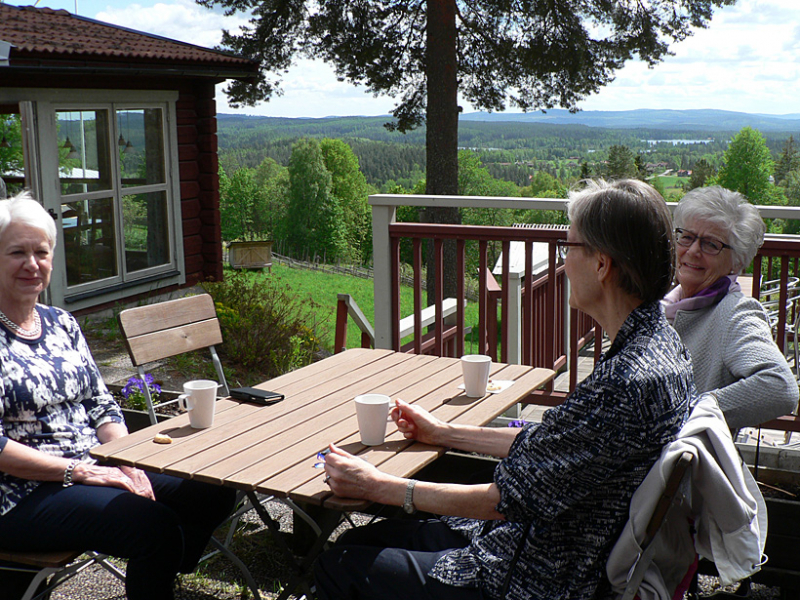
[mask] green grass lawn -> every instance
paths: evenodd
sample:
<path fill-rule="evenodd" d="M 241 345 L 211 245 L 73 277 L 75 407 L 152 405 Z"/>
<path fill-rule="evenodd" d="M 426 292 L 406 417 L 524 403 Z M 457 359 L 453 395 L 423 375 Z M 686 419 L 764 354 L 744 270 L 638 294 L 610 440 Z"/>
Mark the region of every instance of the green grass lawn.
<path fill-rule="evenodd" d="M 374 325 L 374 299 L 373 280 L 331 273 L 288 267 L 281 264 L 273 263 L 272 272 L 254 273 L 253 277 L 270 277 L 278 280 L 299 296 L 309 298 L 319 305 L 318 316 L 318 334 L 329 351 L 333 350 L 338 293 L 349 293 L 369 321 Z M 413 289 L 404 286 L 401 290 L 401 317 L 413 314 Z M 352 320 L 348 320 L 347 348 L 360 347 L 361 332 Z M 478 320 L 478 310 L 477 303 L 472 302 L 467 305 L 465 316 L 465 326 L 472 326 L 476 328 Z"/>
<path fill-rule="evenodd" d="M 663 184 L 666 192 L 673 191 L 682 191 L 684 182 L 688 184 L 689 178 L 685 177 L 679 177 L 675 175 L 669 175 L 671 176 L 660 177 L 659 179 Z"/>

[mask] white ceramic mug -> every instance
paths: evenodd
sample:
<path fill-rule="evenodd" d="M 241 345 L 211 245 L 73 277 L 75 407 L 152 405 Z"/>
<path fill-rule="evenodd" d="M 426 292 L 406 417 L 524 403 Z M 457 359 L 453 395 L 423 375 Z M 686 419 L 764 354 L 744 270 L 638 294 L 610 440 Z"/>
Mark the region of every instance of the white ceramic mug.
<path fill-rule="evenodd" d="M 381 394 L 365 394 L 355 397 L 356 412 L 362 444 L 372 446 L 383 444 L 385 437 L 390 404 L 389 396 Z"/>
<path fill-rule="evenodd" d="M 491 365 L 491 357 L 484 355 L 466 355 L 461 357 L 462 370 L 463 374 L 465 394 L 468 397 L 481 397 L 485 395 L 488 382 Z"/>
<path fill-rule="evenodd" d="M 218 383 L 212 380 L 192 380 L 184 384 L 183 389 L 184 393 L 178 397 L 178 403 L 183 409 L 188 411 L 190 424 L 192 428 L 200 429 L 212 427 L 213 423 L 215 411 L 216 395 Z"/>

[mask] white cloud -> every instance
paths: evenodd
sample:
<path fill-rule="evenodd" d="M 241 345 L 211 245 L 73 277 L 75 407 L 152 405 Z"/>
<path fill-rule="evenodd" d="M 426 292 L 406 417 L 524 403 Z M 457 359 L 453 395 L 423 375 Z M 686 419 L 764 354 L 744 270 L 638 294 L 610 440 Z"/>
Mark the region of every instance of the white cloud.
<path fill-rule="evenodd" d="M 217 87 L 218 112 L 235 112 L 276 116 L 374 115 L 387 113 L 393 108 L 393 102 L 386 98 L 375 99 L 363 89 L 337 80 L 332 68 L 321 62 L 301 60 L 284 75 L 282 87 L 284 94 L 258 106 L 233 109 L 228 106 L 223 90 L 226 84 Z M 147 6 L 137 3 L 120 6 L 109 7 L 97 13 L 93 18 L 150 33 L 207 47 L 213 47 L 220 43 L 222 29 L 234 31 L 247 22 L 247 17 L 240 14 L 228 17 L 201 7 L 190 0 L 172 0 Z"/>
<path fill-rule="evenodd" d="M 619 72 L 618 80 L 581 104 L 585 110 L 603 110 L 612 105 L 615 109 L 652 108 L 714 108 L 737 111 L 781 114 L 797 112 L 800 106 L 794 98 L 800 97 L 800 81 L 797 77 L 797 50 L 800 46 L 800 5 L 794 0 L 740 0 L 736 5 L 717 10 L 708 29 L 695 31 L 695 35 L 673 46 L 674 56 L 668 57 L 652 71 L 649 78 L 643 64 L 633 61 Z M 629 83 L 632 79 L 641 82 L 639 91 L 632 91 Z"/>
<path fill-rule="evenodd" d="M 240 15 L 229 17 L 208 10 L 189 0 L 171 0 L 167 2 L 160 2 L 146 6 L 136 3 L 125 6 L 110 6 L 93 16 L 98 20 L 197 45 L 211 48 L 220 43 L 222 29 L 237 30 L 247 19 Z"/>
<path fill-rule="evenodd" d="M 346 116 L 355 115 L 372 115 L 387 114 L 394 106 L 393 99 L 385 97 L 375 98 L 364 88 L 338 81 L 332 68 L 321 62 L 301 60 L 283 76 L 283 95 L 255 107 L 244 107 L 235 112 L 273 116 L 303 116 L 318 117 L 336 115 Z M 224 94 L 220 91 L 218 95 L 218 112 L 231 112 L 224 101 Z"/>

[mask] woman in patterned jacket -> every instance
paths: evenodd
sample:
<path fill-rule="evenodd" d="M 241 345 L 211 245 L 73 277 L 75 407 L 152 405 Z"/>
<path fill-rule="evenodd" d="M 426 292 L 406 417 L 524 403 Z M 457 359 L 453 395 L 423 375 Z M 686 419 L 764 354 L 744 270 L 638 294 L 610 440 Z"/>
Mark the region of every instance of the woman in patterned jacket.
<path fill-rule="evenodd" d="M 321 599 L 486 599 L 585 600 L 612 596 L 604 565 L 625 523 L 631 497 L 666 444 L 674 438 L 685 419 L 694 389 L 688 352 L 662 314 L 659 301 L 671 285 L 675 256 L 671 220 L 663 199 L 650 185 L 627 179 L 611 183 L 597 182 L 571 197 L 569 208 L 571 228 L 562 249 L 571 286 L 570 305 L 587 313 L 598 321 L 613 343 L 592 372 L 561 405 L 546 412 L 541 423 L 525 424 L 521 429 L 468 427 L 442 423 L 435 415 L 398 400 L 391 414 L 407 439 L 500 457 L 492 483 L 469 485 L 433 483 L 392 477 L 332 444 L 326 459 L 326 479 L 337 496 L 359 498 L 447 516 L 431 520 L 388 520 L 347 531 L 332 549 L 320 556 L 316 568 L 317 593 Z"/>
<path fill-rule="evenodd" d="M 193 571 L 213 531 L 232 510 L 235 491 L 124 467 L 109 467 L 96 464 L 88 455 L 90 448 L 128 434 L 121 411 L 106 388 L 76 320 L 64 310 L 36 303 L 49 282 L 56 239 L 56 224 L 40 204 L 25 194 L 0 202 L 0 544 L 18 551 L 75 550 L 84 549 L 128 559 L 126 582 L 127 598 L 146 600 L 172 599 L 176 573 Z M 13 598 L 12 586 L 27 587 L 27 581 L 2 572 L 0 588 Z"/>

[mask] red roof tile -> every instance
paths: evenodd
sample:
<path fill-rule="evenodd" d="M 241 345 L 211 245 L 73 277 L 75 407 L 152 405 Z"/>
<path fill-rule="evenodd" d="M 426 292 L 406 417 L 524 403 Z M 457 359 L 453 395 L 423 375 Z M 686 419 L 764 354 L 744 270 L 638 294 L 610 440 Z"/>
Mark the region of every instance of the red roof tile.
<path fill-rule="evenodd" d="M 54 10 L 49 8 L 19 7 L 0 3 L 0 40 L 13 43 L 9 59 L 13 66 L 14 59 L 75 60 L 83 61 L 102 60 L 125 60 L 140 63 L 177 63 L 214 66 L 220 68 L 231 67 L 255 71 L 256 63 L 242 57 L 181 42 L 74 15 L 64 10 Z"/>

